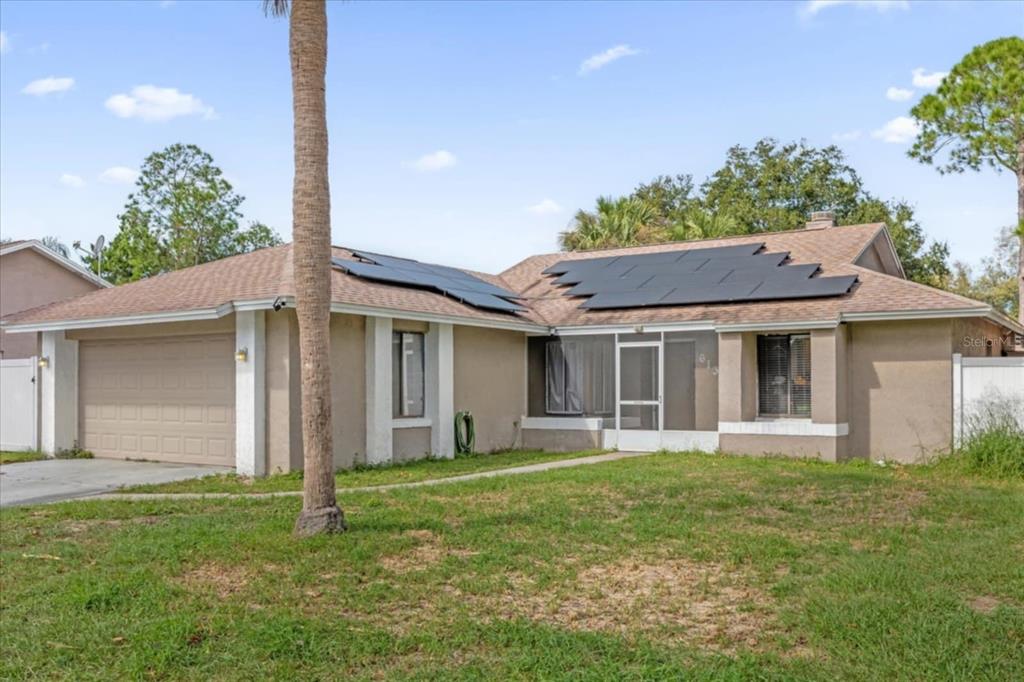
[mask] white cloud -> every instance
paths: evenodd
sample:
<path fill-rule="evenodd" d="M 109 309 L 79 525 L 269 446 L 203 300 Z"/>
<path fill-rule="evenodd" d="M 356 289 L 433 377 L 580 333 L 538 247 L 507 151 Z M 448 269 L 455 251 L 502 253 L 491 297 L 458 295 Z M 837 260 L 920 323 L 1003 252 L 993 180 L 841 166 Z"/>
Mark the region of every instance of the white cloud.
<path fill-rule="evenodd" d="M 100 174 L 99 178 L 102 182 L 114 184 L 132 184 L 138 175 L 137 171 L 131 168 L 123 166 L 114 166 L 105 170 Z"/>
<path fill-rule="evenodd" d="M 70 187 L 79 188 L 85 186 L 85 181 L 80 176 L 67 173 L 65 173 L 60 176 L 59 181 L 64 185 Z"/>
<path fill-rule="evenodd" d="M 0 54 L 9 52 L 12 48 L 11 44 L 7 36 L 6 32 L 0 30 Z"/>
<path fill-rule="evenodd" d="M 586 75 L 624 57 L 637 55 L 641 51 L 631 48 L 629 45 L 621 44 L 608 49 L 603 52 L 593 55 L 582 62 L 579 68 L 578 74 L 582 76 Z"/>
<path fill-rule="evenodd" d="M 915 87 L 927 89 L 933 89 L 939 86 L 948 73 L 937 71 L 929 73 L 923 68 L 915 68 L 912 72 L 912 82 Z"/>
<path fill-rule="evenodd" d="M 827 9 L 847 5 L 863 9 L 871 9 L 883 13 L 894 9 L 907 10 L 910 5 L 908 0 L 809 0 L 799 9 L 801 16 L 812 17 Z"/>
<path fill-rule="evenodd" d="M 29 83 L 22 91 L 25 94 L 40 96 L 44 96 L 49 94 L 67 91 L 74 86 L 74 79 L 70 77 L 58 77 L 50 76 L 45 78 L 35 80 Z"/>
<path fill-rule="evenodd" d="M 208 119 L 216 117 L 213 108 L 204 104 L 201 100 L 193 95 L 179 92 L 176 88 L 164 88 L 151 85 L 141 85 L 133 88 L 130 94 L 116 94 L 107 99 L 105 103 L 106 108 L 122 119 L 136 117 L 149 122 L 166 121 L 180 116 L 201 115 Z"/>
<path fill-rule="evenodd" d="M 833 140 L 842 142 L 847 141 L 853 141 L 859 139 L 862 135 L 862 130 L 852 130 L 850 131 L 835 133 L 831 136 Z"/>
<path fill-rule="evenodd" d="M 879 139 L 887 143 L 902 144 L 906 144 L 915 138 L 920 130 L 919 124 L 910 117 L 900 116 L 889 121 L 881 128 L 872 132 L 872 137 Z"/>
<path fill-rule="evenodd" d="M 893 86 L 888 88 L 886 91 L 886 98 L 892 101 L 907 101 L 914 95 L 913 90 Z"/>
<path fill-rule="evenodd" d="M 546 198 L 536 204 L 529 206 L 525 209 L 528 211 L 539 215 L 560 213 L 563 209 L 557 202 L 550 198 Z"/>
<path fill-rule="evenodd" d="M 446 150 L 439 150 L 420 157 L 413 161 L 406 162 L 402 165 L 420 172 L 436 172 L 456 165 L 457 159 L 454 155 Z"/>

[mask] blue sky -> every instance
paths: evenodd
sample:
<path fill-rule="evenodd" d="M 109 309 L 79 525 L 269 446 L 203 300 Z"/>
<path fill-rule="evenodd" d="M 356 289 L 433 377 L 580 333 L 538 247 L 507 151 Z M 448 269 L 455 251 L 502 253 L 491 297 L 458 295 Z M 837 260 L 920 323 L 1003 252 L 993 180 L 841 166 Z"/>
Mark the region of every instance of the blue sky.
<path fill-rule="evenodd" d="M 331 148 L 332 227 L 334 243 L 495 272 L 532 253 L 556 250 L 556 238 L 578 207 L 590 207 L 599 194 L 621 194 L 659 174 L 690 173 L 699 181 L 721 165 L 727 148 L 768 136 L 841 146 L 872 192 L 910 201 L 929 235 L 949 243 L 953 257 L 975 263 L 990 252 L 998 228 L 1015 222 L 1015 184 L 1007 172 L 945 176 L 906 157 L 906 122 L 898 121 L 935 80 L 976 44 L 1024 30 L 1024 2 L 710 3 L 330 3 L 329 11 L 328 117 Z M 243 196 L 245 216 L 268 223 L 289 239 L 292 163 L 287 21 L 264 18 L 258 0 L 223 2 L 52 3 L 0 2 L 0 233 L 12 239 L 53 234 L 68 242 L 112 235 L 134 171 L 148 153 L 178 141 L 196 143 L 210 152 Z"/>

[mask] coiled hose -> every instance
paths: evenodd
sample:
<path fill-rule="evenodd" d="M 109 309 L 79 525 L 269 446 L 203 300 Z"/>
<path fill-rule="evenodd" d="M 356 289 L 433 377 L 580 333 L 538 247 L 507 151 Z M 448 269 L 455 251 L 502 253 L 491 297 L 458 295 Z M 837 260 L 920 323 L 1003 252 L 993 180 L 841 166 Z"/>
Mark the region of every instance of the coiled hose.
<path fill-rule="evenodd" d="M 471 412 L 467 411 L 459 411 L 454 418 L 455 442 L 456 454 L 468 454 L 473 452 L 475 441 L 475 431 L 474 420 Z"/>

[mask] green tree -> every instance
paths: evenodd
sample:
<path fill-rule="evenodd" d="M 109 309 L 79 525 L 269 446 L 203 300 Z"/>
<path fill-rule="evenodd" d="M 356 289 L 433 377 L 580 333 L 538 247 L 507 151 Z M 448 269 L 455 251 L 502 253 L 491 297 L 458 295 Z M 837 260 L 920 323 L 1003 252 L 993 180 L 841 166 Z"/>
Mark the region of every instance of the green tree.
<path fill-rule="evenodd" d="M 909 155 L 923 163 L 936 165 L 941 173 L 961 173 L 967 170 L 977 171 L 985 166 L 1014 173 L 1017 179 L 1018 221 L 1016 237 L 1024 245 L 1024 39 L 1014 36 L 994 40 L 976 47 L 954 66 L 935 92 L 924 97 L 910 112 L 921 128 Z M 1018 299 L 1024 298 L 1024 248 L 1018 248 L 1017 277 Z M 1024 306 L 1018 312 L 1020 321 L 1024 322 Z"/>
<path fill-rule="evenodd" d="M 245 198 L 236 193 L 210 155 L 195 145 L 178 143 L 148 156 L 143 163 L 134 192 L 130 194 L 122 213 L 118 216 L 119 230 L 104 253 L 103 271 L 113 283 L 122 283 L 251 251 L 280 243 L 278 236 L 262 223 L 251 223 L 247 229 L 241 226 L 243 218 L 240 207 Z M 85 261 L 94 268 L 93 257 L 86 257 Z"/>
<path fill-rule="evenodd" d="M 596 210 L 591 212 L 578 210 L 568 230 L 560 234 L 560 244 L 564 250 L 577 250 L 634 245 L 667 241 L 662 225 L 662 218 L 655 205 L 633 197 L 600 197 L 597 201 Z"/>
<path fill-rule="evenodd" d="M 1004 227 L 996 239 L 993 255 L 982 260 L 980 273 L 976 276 L 969 265 L 962 262 L 954 262 L 954 271 L 949 288 L 956 293 L 989 303 L 998 310 L 1011 317 L 1018 316 L 1020 307 L 1020 294 L 1016 281 L 1020 250 L 1020 241 L 1011 227 Z"/>
<path fill-rule="evenodd" d="M 746 232 L 780 231 L 802 227 L 812 211 L 831 209 L 841 223 L 846 222 L 865 195 L 860 177 L 847 163 L 842 150 L 833 145 L 819 149 L 808 145 L 804 141 L 781 144 L 776 139 L 764 138 L 750 148 L 738 145 L 728 150 L 725 164 L 708 178 L 701 187 L 703 207 L 710 212 L 731 215 Z"/>
<path fill-rule="evenodd" d="M 836 145 L 817 149 L 802 141 L 784 144 L 767 137 L 750 148 L 735 145 L 728 152 L 725 164 L 708 178 L 696 192 L 690 175 L 661 176 L 636 188 L 630 195 L 617 199 L 608 197 L 599 199 L 596 212 L 580 211 L 559 240 L 563 249 L 572 250 L 708 238 L 801 228 L 813 210 L 832 209 L 840 223 L 886 222 L 909 279 L 934 286 L 943 286 L 949 281 L 948 250 L 946 243 L 929 243 L 909 204 L 897 200 L 884 201 L 865 191 L 862 180 Z"/>

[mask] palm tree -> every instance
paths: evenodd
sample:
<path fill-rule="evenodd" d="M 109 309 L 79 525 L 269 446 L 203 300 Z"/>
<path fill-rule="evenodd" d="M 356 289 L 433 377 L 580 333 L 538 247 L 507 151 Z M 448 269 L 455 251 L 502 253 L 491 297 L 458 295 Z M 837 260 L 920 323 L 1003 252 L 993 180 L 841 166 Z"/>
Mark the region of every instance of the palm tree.
<path fill-rule="evenodd" d="M 682 241 L 706 239 L 742 234 L 736 219 L 725 213 L 713 213 L 697 206 L 689 208 L 683 215 L 682 221 L 669 226 L 668 233 L 670 241 Z"/>
<path fill-rule="evenodd" d="M 294 135 L 293 236 L 293 276 L 295 285 L 301 368 L 302 434 L 304 454 L 303 509 L 295 524 L 295 533 L 302 536 L 343 531 L 346 527 L 344 516 L 337 504 L 334 478 L 330 379 L 329 334 L 331 288 L 330 207 L 328 172 L 328 137 L 326 120 L 325 81 L 327 50 L 327 24 L 325 0 L 293 0 L 290 9 L 290 50 L 293 94 Z M 264 10 L 275 16 L 289 15 L 289 0 L 264 0 Z"/>
<path fill-rule="evenodd" d="M 563 250 L 580 250 L 613 247 L 622 247 L 664 241 L 658 209 L 650 203 L 634 197 L 622 197 L 615 199 L 608 197 L 599 197 L 595 212 L 578 211 L 568 229 L 558 236 Z"/>

